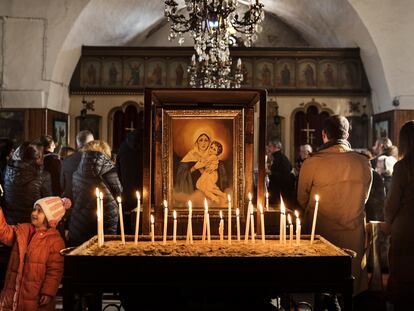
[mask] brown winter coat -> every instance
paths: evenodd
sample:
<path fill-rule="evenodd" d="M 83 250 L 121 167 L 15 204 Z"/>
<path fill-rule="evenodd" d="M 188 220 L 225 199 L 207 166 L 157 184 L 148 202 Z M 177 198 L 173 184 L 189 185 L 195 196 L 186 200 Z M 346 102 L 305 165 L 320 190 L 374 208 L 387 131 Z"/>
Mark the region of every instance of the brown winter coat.
<path fill-rule="evenodd" d="M 55 310 L 55 297 L 60 283 L 63 272 L 63 258 L 58 251 L 64 248 L 64 242 L 57 230 L 52 228 L 45 230 L 40 230 L 35 233 L 28 246 L 28 238 L 31 224 L 20 224 L 11 226 L 6 223 L 2 210 L 0 208 L 0 242 L 13 247 L 9 262 L 5 280 L 5 284 L 0 296 L 0 311 L 18 311 Z M 49 304 L 39 307 L 39 300 L 41 295 L 47 295 L 53 298 Z"/>
<path fill-rule="evenodd" d="M 317 220 L 316 233 L 324 237 L 339 247 L 350 249 L 356 252 L 358 257 L 353 260 L 353 274 L 355 278 L 354 295 L 367 288 L 367 278 L 366 271 L 361 271 L 360 265 L 364 250 L 365 235 L 364 218 L 364 205 L 369 193 L 371 178 L 371 171 L 369 162 L 367 158 L 353 151 L 347 146 L 338 144 L 318 152 L 304 162 L 300 172 L 298 190 L 298 203 L 306 210 L 305 217 L 308 224 L 312 224 L 315 202 L 315 194 L 319 194 L 320 198 Z"/>

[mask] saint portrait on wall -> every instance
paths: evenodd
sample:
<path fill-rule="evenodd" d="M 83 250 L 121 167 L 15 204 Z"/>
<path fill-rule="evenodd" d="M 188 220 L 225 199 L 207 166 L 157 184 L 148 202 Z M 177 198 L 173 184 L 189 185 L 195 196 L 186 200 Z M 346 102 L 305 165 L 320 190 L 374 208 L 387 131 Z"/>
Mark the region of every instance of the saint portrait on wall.
<path fill-rule="evenodd" d="M 106 87 L 118 87 L 122 86 L 122 62 L 118 59 L 105 59 L 104 63 L 103 64 L 103 74 L 102 85 Z"/>
<path fill-rule="evenodd" d="M 91 58 L 88 58 L 82 61 L 81 70 L 81 79 L 80 83 L 81 87 L 99 87 L 101 83 L 101 64 L 100 60 Z"/>
<path fill-rule="evenodd" d="M 124 64 L 123 69 L 124 67 L 123 80 L 123 86 L 126 87 L 143 87 L 144 85 L 144 61 L 143 59 L 135 58 L 130 58 L 132 59 L 128 59 L 124 60 Z"/>
<path fill-rule="evenodd" d="M 188 64 L 186 61 L 182 60 L 177 60 L 179 61 L 172 61 L 172 62 L 168 64 L 168 86 L 171 87 L 187 87 L 188 85 Z"/>
<path fill-rule="evenodd" d="M 311 60 L 304 60 L 299 62 L 298 67 L 298 87 L 303 88 L 315 88 L 317 85 L 316 81 L 317 77 L 316 65 L 315 61 Z"/>
<path fill-rule="evenodd" d="M 360 88 L 361 86 L 361 71 L 358 62 L 354 61 L 350 60 L 352 61 L 348 61 L 341 63 L 340 68 L 340 75 L 339 73 L 340 81 L 340 85 L 342 88 L 346 88 L 350 89 L 355 88 Z"/>
<path fill-rule="evenodd" d="M 254 85 L 258 87 L 273 88 L 274 84 L 273 81 L 274 72 L 273 63 L 272 63 L 268 61 L 260 61 L 256 63 L 255 74 L 255 78 Z"/>
<path fill-rule="evenodd" d="M 165 87 L 166 85 L 166 78 L 167 74 L 166 69 L 166 65 L 164 61 L 158 60 L 151 60 L 147 62 L 146 67 L 146 86 L 157 87 Z"/>
<path fill-rule="evenodd" d="M 227 194 L 233 195 L 233 182 L 232 178 L 233 174 L 233 120 L 223 119 L 200 119 L 174 119 L 172 122 L 173 183 L 173 201 L 175 206 L 185 206 L 190 199 L 193 202 L 193 206 L 202 208 L 205 197 L 211 207 L 225 207 L 227 203 Z"/>
<path fill-rule="evenodd" d="M 242 59 L 241 71 L 242 71 L 243 76 L 243 80 L 241 84 L 242 87 L 252 87 L 253 83 L 253 66 L 251 62 L 245 59 Z"/>
<path fill-rule="evenodd" d="M 276 82 L 277 86 L 281 88 L 284 88 L 295 87 L 296 79 L 295 68 L 295 64 L 294 60 L 288 59 L 282 59 L 277 61 Z"/>
<path fill-rule="evenodd" d="M 322 61 L 319 65 L 319 86 L 323 88 L 336 88 L 338 85 L 338 67 L 337 63 L 329 61 Z"/>

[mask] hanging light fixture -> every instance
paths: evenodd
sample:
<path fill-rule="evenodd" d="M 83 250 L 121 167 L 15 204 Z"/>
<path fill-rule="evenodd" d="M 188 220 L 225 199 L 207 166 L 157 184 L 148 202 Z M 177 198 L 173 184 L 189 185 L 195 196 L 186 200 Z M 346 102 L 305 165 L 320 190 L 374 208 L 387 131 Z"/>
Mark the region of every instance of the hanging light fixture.
<path fill-rule="evenodd" d="M 191 63 L 188 69 L 190 76 L 190 83 L 191 87 L 212 88 L 240 88 L 243 78 L 241 59 L 238 59 L 236 66 L 233 68 L 229 47 L 236 46 L 238 41 L 242 41 L 249 48 L 257 39 L 257 34 L 262 31 L 261 23 L 264 19 L 263 5 L 257 0 L 253 3 L 249 4 L 247 10 L 241 15 L 237 9 L 238 0 L 184 0 L 188 16 L 184 15 L 178 8 L 178 3 L 173 0 L 165 0 L 165 15 L 171 23 L 171 32 L 168 37 L 169 41 L 178 38 L 179 45 L 184 44 L 184 34 L 189 33 L 193 38 L 195 52 L 191 59 Z"/>

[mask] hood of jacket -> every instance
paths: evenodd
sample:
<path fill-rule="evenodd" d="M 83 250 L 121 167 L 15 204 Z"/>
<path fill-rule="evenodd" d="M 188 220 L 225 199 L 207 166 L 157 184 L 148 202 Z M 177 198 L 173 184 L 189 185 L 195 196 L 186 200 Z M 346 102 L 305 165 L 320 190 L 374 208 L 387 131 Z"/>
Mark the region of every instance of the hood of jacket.
<path fill-rule="evenodd" d="M 82 157 L 79 165 L 77 171 L 79 174 L 85 177 L 96 177 L 101 176 L 105 174 L 111 170 L 115 168 L 113 163 L 111 159 L 105 154 L 100 152 L 94 151 L 87 151 L 82 154 Z"/>

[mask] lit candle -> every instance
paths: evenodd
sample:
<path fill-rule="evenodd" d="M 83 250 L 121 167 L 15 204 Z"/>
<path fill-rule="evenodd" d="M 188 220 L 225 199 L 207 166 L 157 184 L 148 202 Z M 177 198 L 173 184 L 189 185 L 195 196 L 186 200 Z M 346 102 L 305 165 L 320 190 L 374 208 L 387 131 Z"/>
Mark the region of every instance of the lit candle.
<path fill-rule="evenodd" d="M 240 212 L 238 207 L 236 210 L 236 224 L 237 230 L 236 228 L 237 232 L 237 240 L 240 241 Z"/>
<path fill-rule="evenodd" d="M 281 243 L 285 243 L 286 241 L 286 212 L 283 200 L 281 196 L 280 197 L 280 236 L 280 241 Z"/>
<path fill-rule="evenodd" d="M 264 217 L 264 213 L 262 204 L 259 204 L 261 220 L 261 229 L 262 243 L 265 243 L 265 228 Z"/>
<path fill-rule="evenodd" d="M 176 239 L 177 227 L 177 214 L 175 209 L 173 212 L 173 243 L 176 243 Z"/>
<path fill-rule="evenodd" d="M 99 192 L 100 210 L 100 227 L 101 243 L 101 247 L 104 243 L 104 215 L 103 198 L 103 193 L 101 192 Z"/>
<path fill-rule="evenodd" d="M 296 220 L 296 245 L 300 245 L 301 235 L 300 237 L 301 233 L 301 225 L 298 211 L 295 210 Z"/>
<path fill-rule="evenodd" d="M 291 215 L 289 213 L 288 217 L 289 227 L 289 232 L 290 236 L 289 241 L 289 245 L 292 246 L 293 240 L 293 227 Z"/>
<path fill-rule="evenodd" d="M 316 200 L 314 214 L 313 219 L 311 235 L 311 239 L 310 243 L 313 244 L 315 233 L 318 210 L 319 200 L 319 195 L 316 194 L 315 197 L 315 202 Z"/>
<path fill-rule="evenodd" d="M 168 205 L 166 200 L 163 201 L 164 209 L 164 218 L 163 235 L 163 243 L 165 246 L 167 238 L 167 233 L 168 215 Z"/>
<path fill-rule="evenodd" d="M 223 214 L 221 210 L 220 211 L 220 216 L 219 231 L 220 241 L 222 242 L 224 239 L 224 225 Z"/>
<path fill-rule="evenodd" d="M 228 193 L 228 244 L 231 244 L 231 238 L 232 234 L 231 230 L 232 224 L 231 217 L 232 219 L 231 210 L 231 197 Z"/>
<path fill-rule="evenodd" d="M 242 63 L 242 62 L 240 58 L 238 58 L 237 63 L 237 69 L 241 69 Z"/>
<path fill-rule="evenodd" d="M 140 195 L 139 191 L 136 191 L 137 200 L 136 217 L 135 231 L 135 235 L 134 240 L 136 246 L 138 242 L 139 231 L 140 215 Z"/>
<path fill-rule="evenodd" d="M 265 197 L 266 195 L 266 204 L 265 202 L 266 206 L 266 211 L 269 211 L 269 194 L 267 191 Z"/>
<path fill-rule="evenodd" d="M 151 239 L 152 244 L 154 244 L 155 240 L 154 231 L 154 216 L 151 214 Z"/>
<path fill-rule="evenodd" d="M 98 245 L 101 246 L 101 239 L 100 222 L 101 221 L 100 218 L 101 218 L 100 214 L 100 203 L 99 194 L 99 190 L 97 187 L 95 193 L 96 194 L 96 198 L 97 212 L 97 231 L 98 241 Z"/>
<path fill-rule="evenodd" d="M 253 204 L 251 204 L 250 207 L 250 212 L 251 222 L 250 220 L 251 224 L 250 224 L 251 226 L 251 238 L 253 243 L 255 243 L 255 232 L 254 221 L 254 217 Z"/>
<path fill-rule="evenodd" d="M 247 211 L 246 223 L 245 234 L 245 244 L 248 240 L 250 227 L 250 207 L 252 203 L 251 200 L 252 200 L 252 196 L 251 193 L 248 194 L 249 200 Z"/>
<path fill-rule="evenodd" d="M 118 196 L 117 199 L 119 207 L 119 214 L 120 224 L 121 238 L 122 244 L 125 244 L 125 240 L 124 225 L 123 219 L 122 204 L 121 197 Z"/>
<path fill-rule="evenodd" d="M 190 243 L 192 244 L 193 242 L 192 231 L 192 202 L 190 201 L 188 201 L 189 212 L 188 215 L 187 235 L 186 242 L 187 244 Z"/>
<path fill-rule="evenodd" d="M 204 243 L 206 239 L 207 225 L 207 219 L 208 207 L 207 200 L 205 197 L 204 202 L 204 214 L 203 225 L 202 236 L 202 240 Z"/>
<path fill-rule="evenodd" d="M 207 211 L 206 217 L 207 215 L 207 240 L 210 245 L 211 242 L 211 237 L 210 224 L 210 220 L 208 210 L 208 206 L 207 204 L 206 213 Z"/>

